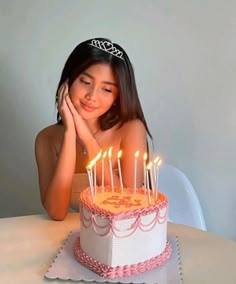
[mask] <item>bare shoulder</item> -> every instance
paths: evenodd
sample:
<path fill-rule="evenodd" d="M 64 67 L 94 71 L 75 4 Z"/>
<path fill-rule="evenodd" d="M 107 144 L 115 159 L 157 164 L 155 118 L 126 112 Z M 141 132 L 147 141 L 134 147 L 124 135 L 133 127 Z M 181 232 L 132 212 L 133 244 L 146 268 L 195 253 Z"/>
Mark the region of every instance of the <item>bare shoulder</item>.
<path fill-rule="evenodd" d="M 130 135 L 136 133 L 142 134 L 146 133 L 146 130 L 144 125 L 142 121 L 138 119 L 134 119 L 136 120 L 132 120 L 125 123 L 121 128 L 122 132 L 127 135 L 130 134 Z"/>
<path fill-rule="evenodd" d="M 134 151 L 139 150 L 141 154 L 147 151 L 147 132 L 145 126 L 141 120 L 137 119 L 135 120 L 129 121 L 122 126 L 121 128 L 120 143 L 120 147 L 125 154 L 126 159 L 126 163 L 129 164 L 128 160 L 132 157 L 133 157 Z"/>
<path fill-rule="evenodd" d="M 61 141 L 63 133 L 63 125 L 53 124 L 43 129 L 38 133 L 36 137 L 35 142 L 36 145 L 41 144 L 46 144 L 44 143 L 51 144 L 56 144 L 60 141 Z"/>
<path fill-rule="evenodd" d="M 134 120 L 132 120 L 127 122 L 121 127 L 120 132 L 121 141 L 121 145 L 132 142 L 132 144 L 139 143 L 142 141 L 144 142 L 142 143 L 146 143 L 147 136 L 147 132 L 145 127 L 142 121 L 138 119 Z"/>

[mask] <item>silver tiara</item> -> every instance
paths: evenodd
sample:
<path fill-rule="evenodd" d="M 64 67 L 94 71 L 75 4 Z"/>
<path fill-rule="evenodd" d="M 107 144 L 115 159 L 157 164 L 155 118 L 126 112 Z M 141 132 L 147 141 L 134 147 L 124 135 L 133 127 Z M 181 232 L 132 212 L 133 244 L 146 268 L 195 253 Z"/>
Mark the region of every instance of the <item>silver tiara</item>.
<path fill-rule="evenodd" d="M 111 54 L 121 59 L 123 59 L 123 52 L 116 48 L 113 44 L 113 43 L 106 41 L 102 41 L 93 39 L 89 45 L 91 45 L 102 50 Z"/>

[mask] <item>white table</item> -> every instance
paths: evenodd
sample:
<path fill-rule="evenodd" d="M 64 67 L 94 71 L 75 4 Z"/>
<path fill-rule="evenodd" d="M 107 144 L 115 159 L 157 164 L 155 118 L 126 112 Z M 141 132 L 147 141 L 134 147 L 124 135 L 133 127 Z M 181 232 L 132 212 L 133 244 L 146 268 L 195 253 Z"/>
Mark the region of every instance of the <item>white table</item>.
<path fill-rule="evenodd" d="M 44 215 L 38 215 L 9 218 L 0 219 L 0 283 L 6 284 L 31 283 L 29 284 L 48 283 L 76 283 L 71 281 L 47 280 L 44 275 L 65 239 L 70 231 L 79 229 L 79 217 L 78 213 L 70 213 L 64 221 L 53 221 Z M 183 284 L 218 284 L 236 284 L 236 243 L 222 238 L 212 234 L 186 226 L 168 223 L 168 231 L 178 236 L 179 238 L 183 277 Z"/>

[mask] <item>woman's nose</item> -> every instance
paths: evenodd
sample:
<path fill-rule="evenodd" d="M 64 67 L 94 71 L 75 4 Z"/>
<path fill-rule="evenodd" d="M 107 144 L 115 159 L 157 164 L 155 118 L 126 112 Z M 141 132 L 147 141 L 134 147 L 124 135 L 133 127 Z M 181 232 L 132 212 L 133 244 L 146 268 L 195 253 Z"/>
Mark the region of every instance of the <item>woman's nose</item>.
<path fill-rule="evenodd" d="M 97 91 L 95 87 L 94 87 L 92 88 L 91 88 L 87 94 L 85 96 L 86 99 L 91 100 L 95 100 Z"/>

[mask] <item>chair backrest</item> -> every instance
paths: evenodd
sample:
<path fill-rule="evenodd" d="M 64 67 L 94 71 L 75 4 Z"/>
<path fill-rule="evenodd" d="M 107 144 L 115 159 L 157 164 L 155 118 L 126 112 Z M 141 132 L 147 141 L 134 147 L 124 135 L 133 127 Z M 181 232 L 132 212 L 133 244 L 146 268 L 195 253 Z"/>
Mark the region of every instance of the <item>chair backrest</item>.
<path fill-rule="evenodd" d="M 170 165 L 162 165 L 159 172 L 158 184 L 159 190 L 167 195 L 169 200 L 169 219 L 175 223 L 182 224 L 198 228 L 206 231 L 206 226 L 200 203 L 196 193 L 191 183 L 185 174 L 181 171 L 175 167 Z"/>

